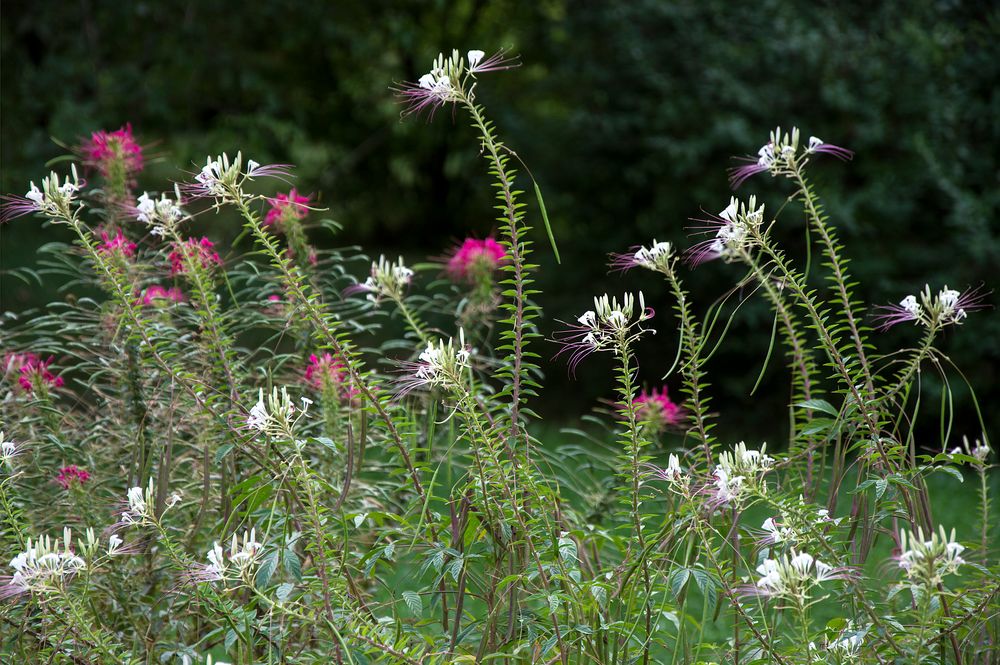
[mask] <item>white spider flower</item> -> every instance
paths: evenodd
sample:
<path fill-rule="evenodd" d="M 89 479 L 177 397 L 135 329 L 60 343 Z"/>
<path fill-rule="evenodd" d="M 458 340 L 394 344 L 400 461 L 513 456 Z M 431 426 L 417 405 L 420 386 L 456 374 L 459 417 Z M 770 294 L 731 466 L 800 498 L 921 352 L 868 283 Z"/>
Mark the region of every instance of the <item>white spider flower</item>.
<path fill-rule="evenodd" d="M 71 550 L 72 536 L 70 528 L 64 527 L 62 540 L 57 538 L 53 539 L 46 535 L 34 541 L 28 539 L 25 550 L 16 555 L 9 563 L 10 568 L 14 571 L 4 586 L 0 587 L 0 599 L 24 593 L 41 593 L 62 589 L 71 577 L 78 571 L 86 567 L 85 561 Z"/>
<path fill-rule="evenodd" d="M 13 464 L 14 458 L 18 456 L 21 452 L 21 446 L 17 443 L 6 438 L 4 432 L 0 430 L 0 466 L 6 466 L 13 469 Z"/>
<path fill-rule="evenodd" d="M 764 221 L 764 205 L 757 206 L 756 196 L 750 196 L 745 202 L 731 196 L 730 204 L 717 215 L 700 220 L 702 232 L 714 236 L 697 243 L 687 250 L 687 260 L 693 267 L 714 259 L 720 259 L 727 263 L 743 259 L 743 254 L 753 246 L 753 236 Z"/>
<path fill-rule="evenodd" d="M 255 529 L 251 528 L 239 537 L 234 532 L 228 552 L 216 541 L 206 555 L 208 563 L 195 565 L 187 571 L 187 577 L 194 582 L 214 582 L 229 579 L 241 579 L 249 583 L 255 567 L 258 562 L 263 550 L 262 545 L 256 539 Z"/>
<path fill-rule="evenodd" d="M 273 387 L 270 393 L 265 396 L 263 389 L 258 389 L 258 401 L 250 410 L 246 421 L 249 428 L 276 438 L 289 436 L 299 418 L 306 414 L 312 401 L 307 398 L 303 398 L 301 409 L 296 408 L 286 387 Z"/>
<path fill-rule="evenodd" d="M 783 598 L 805 604 L 812 587 L 826 581 L 851 577 L 850 569 L 830 566 L 807 553 L 792 550 L 790 555 L 785 555 L 776 559 L 765 559 L 756 569 L 761 576 L 755 584 L 755 588 L 747 591 L 755 594 Z"/>
<path fill-rule="evenodd" d="M 213 198 L 216 204 L 236 202 L 245 198 L 243 187 L 247 182 L 256 178 L 269 176 L 280 177 L 289 176 L 287 164 L 262 165 L 251 159 L 246 160 L 245 165 L 241 151 L 231 160 L 226 152 L 214 158 L 207 156 L 205 164 L 195 176 L 195 183 L 186 188 L 192 196 L 200 198 Z"/>
<path fill-rule="evenodd" d="M 406 288 L 412 281 L 414 272 L 404 264 L 402 256 L 394 263 L 387 260 L 383 255 L 376 261 L 372 263 L 370 274 L 366 281 L 347 288 L 344 294 L 367 293 L 367 299 L 374 303 L 378 303 L 383 298 L 398 300 L 403 298 Z"/>
<path fill-rule="evenodd" d="M 401 363 L 402 375 L 398 381 L 397 396 L 403 396 L 416 389 L 440 387 L 447 388 L 462 385 L 463 377 L 470 367 L 471 351 L 465 343 L 464 330 L 460 328 L 457 343 L 453 338 L 428 343 L 415 362 Z"/>
<path fill-rule="evenodd" d="M 800 152 L 800 132 L 794 126 L 790 132 L 782 132 L 780 126 L 771 132 L 769 141 L 758 150 L 757 156 L 740 158 L 745 164 L 730 170 L 730 182 L 734 189 L 739 187 L 747 178 L 759 173 L 768 172 L 773 176 L 784 175 L 788 176 L 793 175 L 796 163 L 816 154 L 829 154 L 843 161 L 851 160 L 854 154 L 851 150 L 827 143 L 815 136 L 810 136 L 808 143 Z"/>
<path fill-rule="evenodd" d="M 132 212 L 137 220 L 150 226 L 152 235 L 163 237 L 170 236 L 176 224 L 185 218 L 186 214 L 180 206 L 181 196 L 179 186 L 175 185 L 175 199 L 170 198 L 162 192 L 159 199 L 152 198 L 147 191 L 139 196 Z"/>
<path fill-rule="evenodd" d="M 594 308 L 579 316 L 575 325 L 571 325 L 568 329 L 557 332 L 554 341 L 563 345 L 557 354 L 569 353 L 568 365 L 571 373 L 575 372 L 576 366 L 586 357 L 592 353 L 600 351 L 611 351 L 616 354 L 620 353 L 621 348 L 634 342 L 648 330 L 642 325 L 654 316 L 654 310 L 646 306 L 643 293 L 639 291 L 637 299 L 632 293 L 625 293 L 620 301 L 605 294 L 594 298 Z"/>
<path fill-rule="evenodd" d="M 900 547 L 901 553 L 898 558 L 898 564 L 911 582 L 931 588 L 941 583 L 943 576 L 956 573 L 965 560 L 960 556 L 966 547 L 955 541 L 955 532 L 953 528 L 949 535 L 941 525 L 938 532 L 932 532 L 929 539 L 925 538 L 923 531 L 918 527 L 916 534 L 908 533 L 905 529 L 900 531 Z"/>
<path fill-rule="evenodd" d="M 927 328 L 936 328 L 954 324 L 960 324 L 967 318 L 968 312 L 984 308 L 983 299 L 987 294 L 978 289 L 971 289 L 962 293 L 946 286 L 933 296 L 929 285 L 925 285 L 925 289 L 918 296 L 908 295 L 897 304 L 877 307 L 880 312 L 875 319 L 879 322 L 879 329 L 884 330 L 901 323 L 912 322 Z"/>
<path fill-rule="evenodd" d="M 122 511 L 120 524 L 127 525 L 145 525 L 152 524 L 155 520 L 154 510 L 155 498 L 153 482 L 150 478 L 147 487 L 136 486 L 128 489 L 126 499 L 126 508 Z"/>
<path fill-rule="evenodd" d="M 84 184 L 79 178 L 75 164 L 71 164 L 71 177 L 67 176 L 61 181 L 56 171 L 50 172 L 49 176 L 42 180 L 40 188 L 32 181 L 28 192 L 22 197 L 7 197 L 0 213 L 0 221 L 7 221 L 27 214 L 40 213 L 52 219 L 65 220 L 73 215 L 72 207 L 77 194 Z"/>
<path fill-rule="evenodd" d="M 612 255 L 612 268 L 624 272 L 635 267 L 639 267 L 653 271 L 669 274 L 674 254 L 674 248 L 670 242 L 659 242 L 654 239 L 650 247 L 642 246 L 635 246 L 628 253 Z"/>

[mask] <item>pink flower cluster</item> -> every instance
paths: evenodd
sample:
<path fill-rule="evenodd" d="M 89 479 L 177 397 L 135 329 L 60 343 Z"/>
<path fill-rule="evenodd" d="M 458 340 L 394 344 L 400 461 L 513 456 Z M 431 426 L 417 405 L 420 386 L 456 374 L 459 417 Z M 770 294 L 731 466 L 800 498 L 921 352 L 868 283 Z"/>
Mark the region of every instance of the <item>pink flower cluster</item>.
<path fill-rule="evenodd" d="M 681 414 L 680 406 L 669 399 L 667 387 L 662 387 L 651 391 L 643 390 L 633 401 L 639 419 L 650 422 L 661 427 L 669 425 L 675 425 L 680 422 Z"/>
<path fill-rule="evenodd" d="M 48 368 L 53 361 L 53 356 L 43 361 L 35 353 L 26 353 L 22 354 L 9 354 L 5 360 L 6 373 L 17 371 L 19 374 L 18 383 L 27 393 L 33 393 L 35 388 L 40 385 L 45 385 L 56 388 L 64 386 L 64 380 L 51 372 Z"/>
<path fill-rule="evenodd" d="M 101 232 L 101 236 L 103 241 L 98 247 L 98 251 L 105 255 L 111 255 L 119 252 L 125 257 L 133 257 L 137 247 L 135 243 L 128 240 L 124 235 L 122 230 L 118 229 L 115 236 L 111 236 L 105 231 Z"/>
<path fill-rule="evenodd" d="M 507 253 L 503 246 L 492 237 L 488 237 L 484 239 L 467 238 L 453 252 L 448 259 L 446 270 L 452 281 L 473 281 L 476 276 L 484 272 L 491 273 L 504 263 L 508 258 Z"/>
<path fill-rule="evenodd" d="M 319 356 L 311 353 L 303 378 L 304 382 L 318 390 L 322 390 L 329 387 L 335 387 L 345 401 L 349 401 L 357 395 L 358 390 L 349 385 L 349 375 L 346 367 L 342 360 L 328 353 Z"/>
<path fill-rule="evenodd" d="M 304 218 L 308 213 L 307 205 L 310 199 L 309 197 L 300 195 L 294 187 L 286 194 L 279 193 L 274 198 L 268 199 L 271 207 L 266 214 L 264 221 L 265 225 L 272 226 L 281 232 L 283 223 L 292 219 L 298 220 Z"/>
<path fill-rule="evenodd" d="M 143 167 L 142 147 L 133 138 L 131 123 L 127 124 L 114 132 L 108 132 L 104 130 L 93 132 L 90 139 L 83 147 L 84 157 L 91 163 L 96 166 L 106 178 L 109 174 L 111 165 L 115 162 L 120 160 L 126 173 L 130 175 L 140 172 Z"/>
<path fill-rule="evenodd" d="M 154 306 L 162 304 L 166 301 L 176 303 L 183 302 L 185 298 L 182 292 L 177 287 L 168 288 L 158 285 L 151 285 L 141 293 L 141 303 L 145 306 Z"/>
<path fill-rule="evenodd" d="M 215 265 L 221 265 L 222 261 L 219 255 L 214 249 L 214 243 L 205 236 L 200 239 L 190 238 L 185 241 L 186 248 L 176 243 L 168 258 L 171 266 L 170 274 L 174 276 L 185 273 L 184 258 L 182 252 L 187 251 L 190 255 L 198 257 L 203 268 L 207 269 Z"/>
<path fill-rule="evenodd" d="M 82 485 L 90 479 L 90 475 L 86 470 L 82 469 L 75 465 L 70 465 L 60 469 L 55 481 L 58 484 L 64 489 L 68 490 L 72 483 L 76 482 Z"/>

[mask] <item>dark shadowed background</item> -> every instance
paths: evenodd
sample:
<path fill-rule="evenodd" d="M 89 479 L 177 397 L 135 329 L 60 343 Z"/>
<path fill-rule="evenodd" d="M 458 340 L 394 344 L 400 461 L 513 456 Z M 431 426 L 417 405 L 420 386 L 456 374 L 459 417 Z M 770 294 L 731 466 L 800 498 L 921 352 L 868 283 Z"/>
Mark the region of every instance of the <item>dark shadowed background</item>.
<path fill-rule="evenodd" d="M 730 194 L 724 175 L 733 155 L 755 153 L 775 125 L 792 126 L 857 152 L 854 162 L 817 161 L 811 172 L 851 258 L 860 298 L 869 304 L 896 301 L 924 286 L 998 286 L 1000 256 L 998 164 L 1000 16 L 996 3 L 910 1 L 898 2 L 729 1 L 593 3 L 552 0 L 536 2 L 131 2 L 7 0 L 2 5 L 2 112 L 0 118 L 1 191 L 21 194 L 47 171 L 45 161 L 66 153 L 53 139 L 72 145 L 94 130 L 132 123 L 138 139 L 163 160 L 151 162 L 139 183 L 153 189 L 219 152 L 241 149 L 258 161 L 295 163 L 299 189 L 312 193 L 346 229 L 337 244 L 358 243 L 372 254 L 438 255 L 458 238 L 492 230 L 491 188 L 472 131 L 461 116 L 401 120 L 389 86 L 421 76 L 439 50 L 505 47 L 522 56 L 522 68 L 482 77 L 478 92 L 506 142 L 525 160 L 541 185 L 564 260 L 557 270 L 543 234 L 536 234 L 544 333 L 588 307 L 591 294 L 640 287 L 658 310 L 660 334 L 643 348 L 643 379 L 654 384 L 672 362 L 676 341 L 664 288 L 652 275 L 607 276 L 605 254 L 654 238 L 686 245 L 687 218 L 724 208 Z M 708 367 L 724 436 L 776 439 L 788 382 L 776 355 L 756 396 L 748 397 L 768 347 L 772 319 L 763 303 L 753 298 L 737 313 L 726 343 Z M 997 420 L 1000 319 L 989 309 L 943 337 L 942 345 L 976 388 L 988 422 Z M 593 359 L 571 383 L 560 366 L 547 367 L 548 396 L 538 410 L 556 420 L 587 410 L 611 391 L 607 359 Z M 3 273 L 31 263 L 35 248 L 60 233 L 28 217 L 1 228 Z M 702 311 L 742 275 L 738 267 L 710 263 L 685 277 Z M 2 310 L 23 311 L 64 296 L 52 282 L 42 291 L 8 277 L 1 284 Z M 788 183 L 760 175 L 743 188 L 776 209 L 791 192 Z M 958 404 L 956 432 L 979 436 L 975 413 L 959 376 L 951 376 Z M 803 220 L 795 203 L 783 212 L 781 236 L 800 257 L 804 246 Z M 238 219 L 221 216 L 199 220 L 200 230 L 224 244 L 238 235 Z M 918 331 L 907 329 L 877 336 L 881 351 L 917 342 Z M 928 369 L 923 386 L 935 395 L 941 381 Z M 926 444 L 936 445 L 938 422 L 930 417 Z"/>

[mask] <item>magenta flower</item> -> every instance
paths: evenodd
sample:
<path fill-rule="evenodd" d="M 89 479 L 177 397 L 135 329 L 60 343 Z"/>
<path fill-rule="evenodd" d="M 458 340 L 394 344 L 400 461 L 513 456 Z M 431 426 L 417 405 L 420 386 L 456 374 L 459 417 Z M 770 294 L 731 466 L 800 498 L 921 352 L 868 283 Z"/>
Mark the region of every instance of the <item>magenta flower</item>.
<path fill-rule="evenodd" d="M 58 388 L 64 386 L 64 380 L 51 372 L 48 368 L 54 360 L 51 356 L 46 360 L 41 360 L 35 353 L 26 353 L 22 354 L 8 354 L 5 364 L 7 372 L 17 371 L 19 374 L 18 383 L 27 393 L 34 393 L 36 388 L 43 385 L 49 387 Z"/>
<path fill-rule="evenodd" d="M 456 282 L 475 282 L 477 277 L 484 274 L 490 274 L 508 260 L 506 249 L 491 236 L 481 240 L 474 238 L 466 238 L 448 257 L 446 271 L 450 278 Z"/>
<path fill-rule="evenodd" d="M 120 163 L 127 177 L 132 176 L 143 169 L 143 159 L 142 148 L 133 137 L 131 123 L 127 124 L 114 132 L 102 130 L 92 133 L 90 140 L 82 146 L 84 156 L 88 163 L 97 167 L 103 176 L 107 178 L 116 163 Z"/>
<path fill-rule="evenodd" d="M 107 231 L 100 232 L 103 242 L 98 246 L 98 250 L 101 254 L 108 255 L 112 255 L 120 252 L 124 257 L 130 258 L 136 253 L 137 244 L 128 240 L 121 229 L 117 229 L 116 235 L 110 237 Z"/>
<path fill-rule="evenodd" d="M 346 366 L 341 359 L 334 357 L 330 352 L 319 356 L 311 354 L 303 376 L 303 382 L 320 391 L 333 390 L 343 402 L 351 402 L 359 393 L 358 389 L 351 385 L 349 373 Z"/>
<path fill-rule="evenodd" d="M 179 303 L 185 300 L 183 293 L 177 287 L 168 288 L 158 285 L 151 285 L 141 293 L 140 303 L 145 306 L 160 306 L 171 303 Z"/>
<path fill-rule="evenodd" d="M 271 207 L 266 214 L 264 221 L 265 225 L 272 226 L 277 230 L 281 230 L 283 222 L 294 219 L 296 220 L 303 219 L 308 213 L 307 205 L 311 197 L 300 195 L 294 187 L 287 194 L 279 193 L 273 198 L 268 199 Z"/>
<path fill-rule="evenodd" d="M 668 426 L 677 425 L 680 421 L 682 413 L 680 406 L 672 401 L 668 395 L 668 390 L 665 385 L 660 388 L 649 391 L 644 389 L 633 401 L 637 417 L 641 420 L 653 424 L 658 430 Z"/>
<path fill-rule="evenodd" d="M 73 483 L 77 483 L 81 486 L 90 480 L 90 474 L 85 470 L 75 465 L 70 465 L 60 469 L 58 475 L 55 479 L 55 482 L 60 485 L 63 489 L 68 490 Z"/>
<path fill-rule="evenodd" d="M 183 253 L 186 252 L 191 257 L 197 257 L 203 269 L 209 269 L 215 265 L 221 265 L 222 261 L 218 253 L 214 251 L 214 243 L 205 236 L 200 239 L 189 238 L 182 245 L 176 244 L 168 256 L 171 266 L 170 273 L 172 277 L 186 272 L 184 262 L 185 257 Z"/>

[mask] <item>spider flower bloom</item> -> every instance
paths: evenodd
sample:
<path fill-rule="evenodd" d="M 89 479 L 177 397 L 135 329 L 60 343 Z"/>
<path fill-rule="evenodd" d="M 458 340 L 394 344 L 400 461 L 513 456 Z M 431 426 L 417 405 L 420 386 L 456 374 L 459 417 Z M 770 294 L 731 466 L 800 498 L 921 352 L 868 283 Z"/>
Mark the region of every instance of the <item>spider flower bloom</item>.
<path fill-rule="evenodd" d="M 294 187 L 287 194 L 279 193 L 273 198 L 267 199 L 271 206 L 264 218 L 265 226 L 271 226 L 277 230 L 282 230 L 284 224 L 291 220 L 300 220 L 307 216 L 310 197 L 300 195 Z"/>
<path fill-rule="evenodd" d="M 28 539 L 25 549 L 12 559 L 8 565 L 14 570 L 13 575 L 7 578 L 7 583 L 0 588 L 0 599 L 7 598 L 26 593 L 43 593 L 63 589 L 74 574 L 86 566 L 84 560 L 72 552 L 71 547 L 72 538 L 70 529 L 66 527 L 63 531 L 63 539 L 51 538 L 47 535 L 35 541 Z"/>
<path fill-rule="evenodd" d="M 907 578 L 913 582 L 930 587 L 935 587 L 942 582 L 943 575 L 955 574 L 965 561 L 960 555 L 966 548 L 955 541 L 955 532 L 953 528 L 949 535 L 941 525 L 937 533 L 932 532 L 930 539 L 926 539 L 922 530 L 918 526 L 916 534 L 911 534 L 904 530 L 900 531 L 900 548 L 902 552 L 898 558 L 898 566 L 905 571 Z"/>
<path fill-rule="evenodd" d="M 208 564 L 197 564 L 187 572 L 187 578 L 193 582 L 212 582 L 223 581 L 229 578 L 241 579 L 247 581 L 251 580 L 253 569 L 258 561 L 263 550 L 263 546 L 255 539 L 255 528 L 248 532 L 244 532 L 241 539 L 233 534 L 228 554 L 218 542 L 214 543 L 212 548 L 207 553 Z"/>
<path fill-rule="evenodd" d="M 14 458 L 21 454 L 22 450 L 21 444 L 5 438 L 5 433 L 0 430 L 0 466 L 5 466 L 9 468 L 13 468 L 13 462 Z"/>
<path fill-rule="evenodd" d="M 96 167 L 105 178 L 112 176 L 118 171 L 123 174 L 126 179 L 130 178 L 143 169 L 143 152 L 141 147 L 134 139 L 131 123 L 127 124 L 116 131 L 110 132 L 103 130 L 92 133 L 90 140 L 81 147 L 87 163 Z"/>
<path fill-rule="evenodd" d="M 642 421 L 652 424 L 658 430 L 671 425 L 675 425 L 680 422 L 681 412 L 680 407 L 669 398 L 667 387 L 663 385 L 661 388 L 648 391 L 644 389 L 633 401 L 637 417 Z"/>
<path fill-rule="evenodd" d="M 208 156 L 205 165 L 195 177 L 196 182 L 186 187 L 187 191 L 196 198 L 213 198 L 217 204 L 237 201 L 243 198 L 242 186 L 246 183 L 260 177 L 282 177 L 289 176 L 289 165 L 284 164 L 264 165 L 248 159 L 244 165 L 242 153 L 238 152 L 232 161 L 225 152 L 214 159 Z"/>
<path fill-rule="evenodd" d="M 129 259 L 134 256 L 137 248 L 136 244 L 128 240 L 124 235 L 122 229 L 117 229 L 116 234 L 111 236 L 105 231 L 101 232 L 102 243 L 97 248 L 100 253 L 106 256 L 113 256 L 120 255 Z"/>
<path fill-rule="evenodd" d="M 960 324 L 967 316 L 967 312 L 981 309 L 986 306 L 982 301 L 987 294 L 978 289 L 968 290 L 963 293 L 944 286 L 933 298 L 929 285 L 925 285 L 924 291 L 920 293 L 920 299 L 912 295 L 908 295 L 896 305 L 881 306 L 876 309 L 881 313 L 875 317 L 879 329 L 884 331 L 898 324 L 911 321 L 928 328 L 942 327 L 951 324 Z"/>
<path fill-rule="evenodd" d="M 0 221 L 6 222 L 19 217 L 35 213 L 41 213 L 50 218 L 64 218 L 72 215 L 71 207 L 76 195 L 85 184 L 78 176 L 75 164 L 71 164 L 72 181 L 67 175 L 61 183 L 57 174 L 53 171 L 43 180 L 41 190 L 32 180 L 29 191 L 22 197 L 10 196 L 2 196 L 3 204 L 0 208 Z"/>
<path fill-rule="evenodd" d="M 448 59 L 441 52 L 433 63 L 430 71 L 419 78 L 418 83 L 405 83 L 395 90 L 406 106 L 402 115 L 408 115 L 430 109 L 431 117 L 437 109 L 449 103 L 472 97 L 475 77 L 479 74 L 507 69 L 517 66 L 516 58 L 507 59 L 502 50 L 487 58 L 482 50 L 470 50 L 463 59 L 458 50 L 454 50 Z"/>
<path fill-rule="evenodd" d="M 807 553 L 798 553 L 793 549 L 790 556 L 785 555 L 777 559 L 766 559 L 757 567 L 757 571 L 761 576 L 754 586 L 745 590 L 751 594 L 782 598 L 802 603 L 808 599 L 811 588 L 823 582 L 835 579 L 849 579 L 852 575 L 850 569 L 843 567 L 833 567 L 815 558 Z"/>
<path fill-rule="evenodd" d="M 730 183 L 733 189 L 737 188 L 750 177 L 759 173 L 770 172 L 772 176 L 783 175 L 790 175 L 797 161 L 801 163 L 812 154 L 829 154 L 843 161 L 851 160 L 854 154 L 851 150 L 824 142 L 815 136 L 811 136 L 807 145 L 800 151 L 800 134 L 798 129 L 793 127 L 791 133 L 783 133 L 779 127 L 770 134 L 770 140 L 758 150 L 758 157 L 746 157 L 738 158 L 746 164 L 729 170 Z"/>
<path fill-rule="evenodd" d="M 719 454 L 718 463 L 714 471 L 715 480 L 702 489 L 702 493 L 708 495 L 709 506 L 713 509 L 723 506 L 740 506 L 748 494 L 766 492 L 766 485 L 763 480 L 764 474 L 771 470 L 775 460 L 766 454 L 766 443 L 758 450 L 748 449 L 743 441 L 734 447 L 733 451 L 724 451 Z"/>
<path fill-rule="evenodd" d="M 653 317 L 654 310 L 645 306 L 643 292 L 638 293 L 638 309 L 635 308 L 635 297 L 630 293 L 624 293 L 621 303 L 615 298 L 610 298 L 607 294 L 594 298 L 594 309 L 587 311 L 577 319 L 577 324 L 570 325 L 568 329 L 556 333 L 554 340 L 564 346 L 556 353 L 556 357 L 568 352 L 568 369 L 571 374 L 575 374 L 575 369 L 582 360 L 594 352 L 605 351 L 616 351 L 621 345 L 633 343 L 647 330 L 642 324 Z"/>
<path fill-rule="evenodd" d="M 611 254 L 611 266 L 614 271 L 625 272 L 636 267 L 640 267 L 665 274 L 669 272 L 674 254 L 673 248 L 670 242 L 658 242 L 654 239 L 650 247 L 635 245 L 626 253 L 617 253 Z"/>
<path fill-rule="evenodd" d="M 17 369 L 19 373 L 18 382 L 21 388 L 29 393 L 34 393 L 39 387 L 52 388 L 58 388 L 64 386 L 64 381 L 61 377 L 54 374 L 48 369 L 54 360 L 52 356 L 43 361 L 35 353 L 26 353 L 24 354 L 11 354 L 7 360 L 7 370 Z"/>
<path fill-rule="evenodd" d="M 798 539 L 798 535 L 795 530 L 788 526 L 782 521 L 775 521 L 774 518 L 768 517 L 763 523 L 761 527 L 766 535 L 757 542 L 763 546 L 771 546 L 782 543 L 790 543 L 794 544 Z"/>
<path fill-rule="evenodd" d="M 60 469 L 58 475 L 55 479 L 56 483 L 66 490 L 70 489 L 71 485 L 76 484 L 81 486 L 90 480 L 90 475 L 86 470 L 82 469 L 75 465 L 71 465 Z"/>
<path fill-rule="evenodd" d="M 401 256 L 395 264 L 386 260 L 383 254 L 377 261 L 372 263 L 370 275 L 365 282 L 353 285 L 344 290 L 344 295 L 351 295 L 357 293 L 367 293 L 367 299 L 372 302 L 377 303 L 384 297 L 397 300 L 402 298 L 406 287 L 411 283 L 414 272 L 404 264 Z"/>
<path fill-rule="evenodd" d="M 262 389 L 258 389 L 258 401 L 250 410 L 246 419 L 246 425 L 249 429 L 264 433 L 275 438 L 288 438 L 298 419 L 307 413 L 309 405 L 313 403 L 312 399 L 301 397 L 302 408 L 295 407 L 286 387 L 278 388 L 276 385 L 266 397 Z"/>
<path fill-rule="evenodd" d="M 478 281 L 481 276 L 489 276 L 508 259 L 506 249 L 491 236 L 481 240 L 474 238 L 467 238 L 452 252 L 447 261 L 446 271 L 453 282 L 465 282 L 474 283 Z"/>
<path fill-rule="evenodd" d="M 180 206 L 182 199 L 179 186 L 175 185 L 175 199 L 168 198 L 165 193 L 161 193 L 160 199 L 151 198 L 147 191 L 138 197 L 135 207 L 128 208 L 128 212 L 139 221 L 150 226 L 152 235 L 164 237 L 169 234 L 175 224 L 186 216 Z"/>
<path fill-rule="evenodd" d="M 700 233 L 715 234 L 713 238 L 699 242 L 688 249 L 686 253 L 689 265 L 696 266 L 711 260 L 720 259 L 727 263 L 740 260 L 742 256 L 752 245 L 752 233 L 761 227 L 764 217 L 764 204 L 757 208 L 755 196 L 751 196 L 745 203 L 732 196 L 728 206 L 717 215 L 710 215 L 708 219 L 699 220 L 702 224 Z"/>
<path fill-rule="evenodd" d="M 159 285 L 152 285 L 143 291 L 141 296 L 140 301 L 143 306 L 149 306 L 160 307 L 174 303 L 179 303 L 185 300 L 183 293 L 177 287 L 165 288 Z"/>
<path fill-rule="evenodd" d="M 428 388 L 448 388 L 462 384 L 464 376 L 470 367 L 471 350 L 465 345 L 464 330 L 460 328 L 458 342 L 451 338 L 428 343 L 419 356 L 418 361 L 401 363 L 402 376 L 397 380 L 398 388 L 396 394 L 397 398 L 403 397 L 414 390 Z"/>
<path fill-rule="evenodd" d="M 171 266 L 170 271 L 171 277 L 186 273 L 185 262 L 185 256 L 196 258 L 205 271 L 216 265 L 222 265 L 222 260 L 219 255 L 214 249 L 214 243 L 205 236 L 200 239 L 189 238 L 182 244 L 175 243 L 174 248 L 167 257 Z"/>

